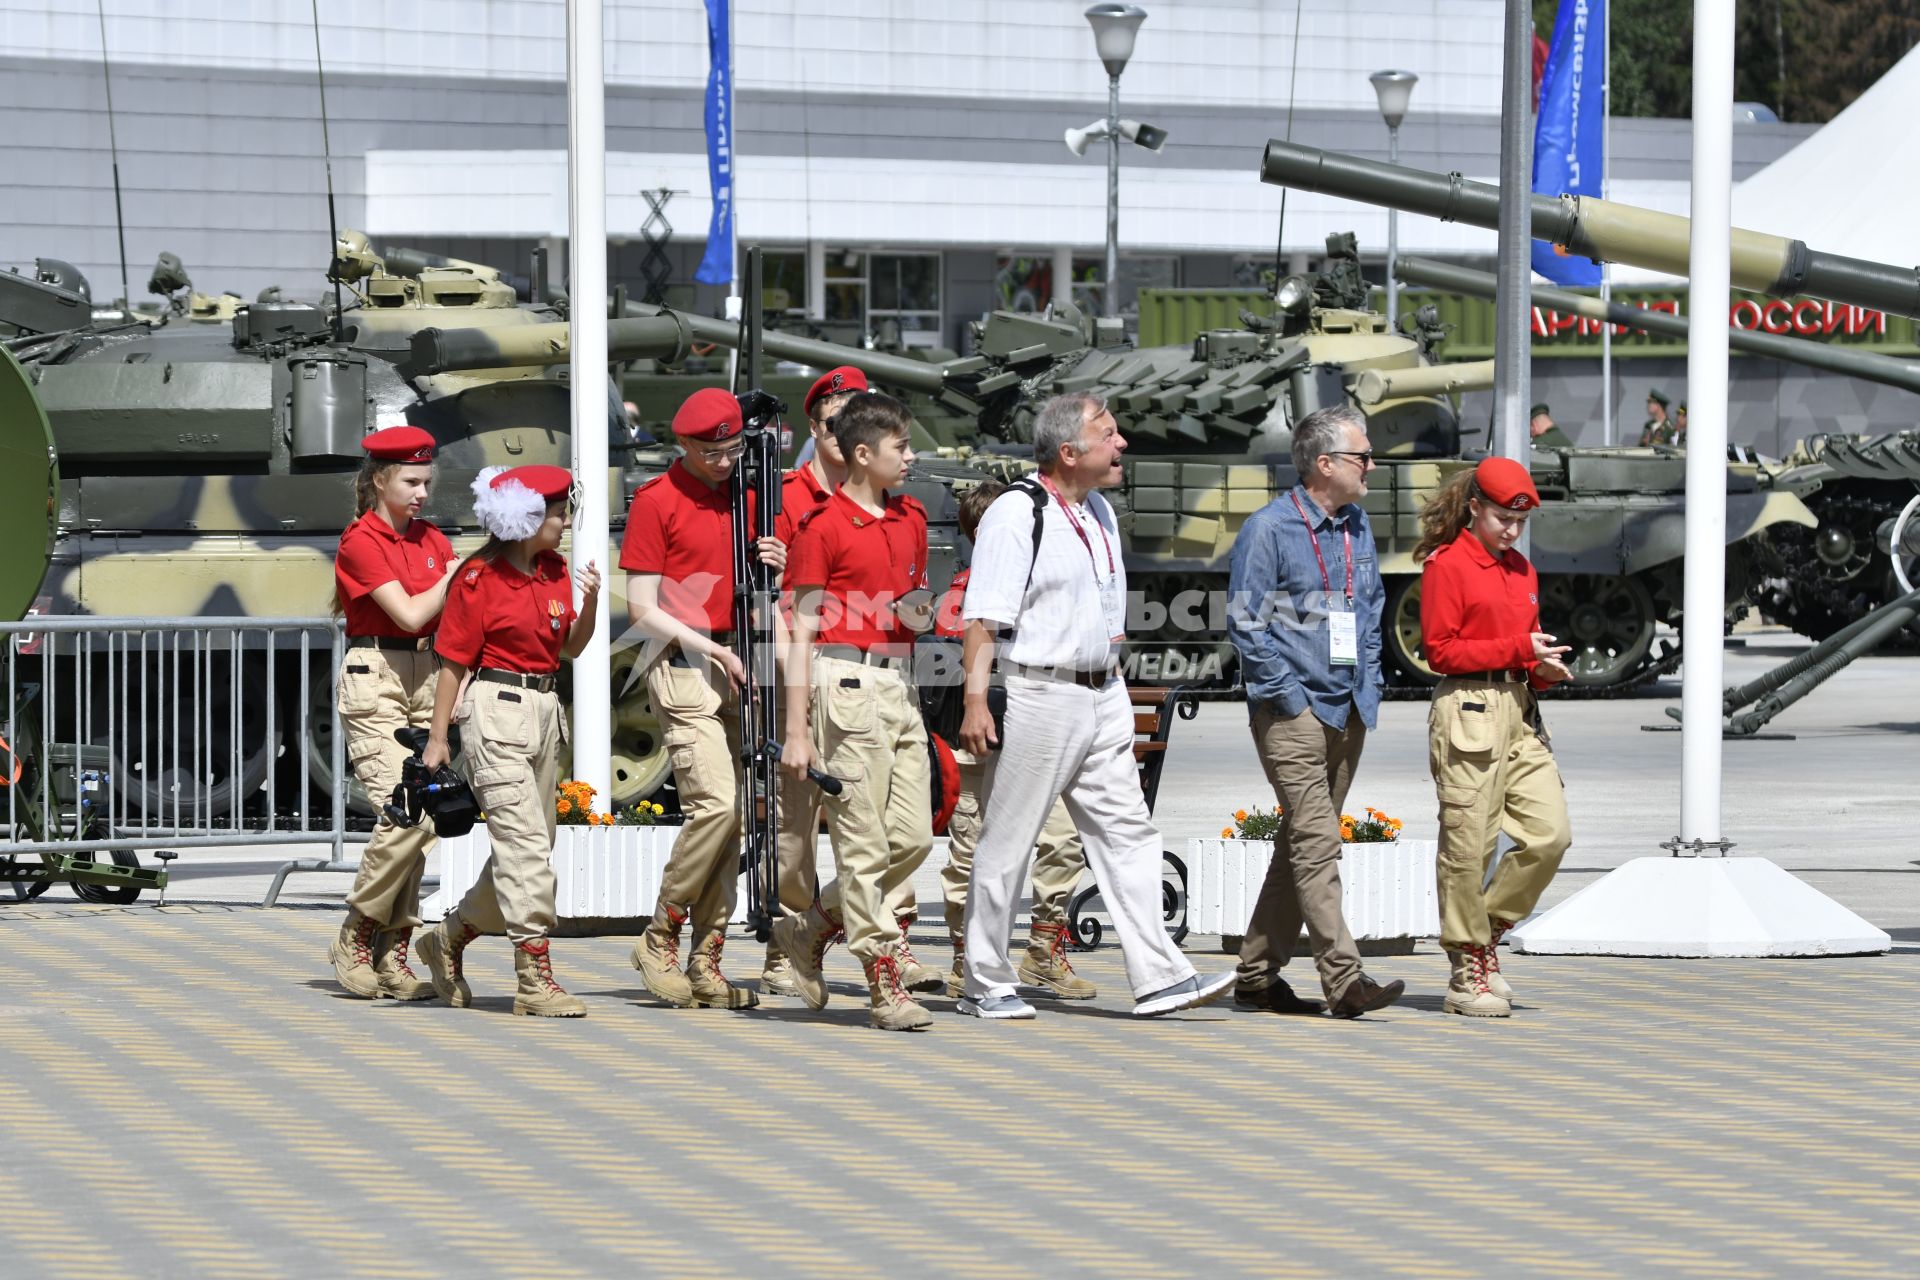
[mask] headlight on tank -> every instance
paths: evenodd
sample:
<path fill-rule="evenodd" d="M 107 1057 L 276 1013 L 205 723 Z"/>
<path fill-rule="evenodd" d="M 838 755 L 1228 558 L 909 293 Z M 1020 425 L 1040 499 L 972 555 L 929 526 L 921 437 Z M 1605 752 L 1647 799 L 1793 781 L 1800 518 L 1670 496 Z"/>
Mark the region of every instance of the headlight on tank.
<path fill-rule="evenodd" d="M 1276 301 L 1279 309 L 1283 312 L 1291 314 L 1298 313 L 1305 309 L 1311 297 L 1311 287 L 1304 276 L 1292 275 L 1283 280 L 1276 294 Z"/>

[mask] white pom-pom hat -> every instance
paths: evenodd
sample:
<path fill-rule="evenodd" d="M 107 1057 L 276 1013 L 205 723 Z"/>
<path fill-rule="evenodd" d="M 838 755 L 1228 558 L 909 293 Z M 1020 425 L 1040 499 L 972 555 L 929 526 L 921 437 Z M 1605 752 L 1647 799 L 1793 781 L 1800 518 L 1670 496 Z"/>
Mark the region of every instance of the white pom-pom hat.
<path fill-rule="evenodd" d="M 550 465 L 529 465 L 512 468 L 496 466 L 483 469 L 476 477 L 472 486 L 476 519 L 487 532 L 505 541 L 517 541 L 533 536 L 545 520 L 547 504 L 569 494 L 573 477 L 563 468 Z"/>

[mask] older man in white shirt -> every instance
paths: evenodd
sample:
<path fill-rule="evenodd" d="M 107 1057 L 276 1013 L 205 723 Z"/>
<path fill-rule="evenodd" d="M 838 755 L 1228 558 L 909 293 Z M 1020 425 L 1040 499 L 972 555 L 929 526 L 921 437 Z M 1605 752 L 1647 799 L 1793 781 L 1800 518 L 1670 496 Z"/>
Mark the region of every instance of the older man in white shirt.
<path fill-rule="evenodd" d="M 987 800 L 967 898 L 963 1014 L 998 1019 L 1032 1018 L 1035 1010 L 1018 996 L 1009 950 L 1016 896 L 1036 840 L 1056 797 L 1064 799 L 1084 842 L 1087 862 L 1099 884 L 1123 951 L 1137 1016 L 1155 1016 L 1209 1003 L 1229 989 L 1233 973 L 1202 980 L 1171 940 L 1162 922 L 1161 840 L 1146 809 L 1133 756 L 1133 710 L 1115 663 L 1125 627 L 1126 579 L 1114 510 L 1095 490 L 1120 484 L 1125 441 L 1101 397 L 1077 393 L 1048 400 L 1035 416 L 1034 443 L 1044 504 L 1036 547 L 1034 494 L 1016 488 L 993 502 L 979 525 L 963 612 L 967 688 L 961 744 L 988 764 Z M 1012 630 L 1000 649 L 1006 692 L 1003 743 L 986 696 L 997 637 Z"/>

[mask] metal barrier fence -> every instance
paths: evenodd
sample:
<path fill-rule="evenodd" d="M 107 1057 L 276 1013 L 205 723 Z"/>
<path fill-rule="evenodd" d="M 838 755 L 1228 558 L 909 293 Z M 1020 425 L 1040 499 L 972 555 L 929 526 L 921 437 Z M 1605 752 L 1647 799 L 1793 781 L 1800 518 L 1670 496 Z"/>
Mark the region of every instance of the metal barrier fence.
<path fill-rule="evenodd" d="M 264 905 L 271 905 L 291 870 L 352 870 L 344 855 L 346 832 L 344 746 L 332 695 L 344 652 L 344 635 L 336 618 L 257 619 L 228 617 L 130 618 L 57 617 L 0 623 L 6 704 L 0 779 L 6 781 L 5 828 L 0 855 L 328 843 L 331 856 L 282 866 Z M 324 761 L 315 754 L 316 728 L 324 730 Z M 329 797 L 316 805 L 310 786 L 324 784 Z"/>

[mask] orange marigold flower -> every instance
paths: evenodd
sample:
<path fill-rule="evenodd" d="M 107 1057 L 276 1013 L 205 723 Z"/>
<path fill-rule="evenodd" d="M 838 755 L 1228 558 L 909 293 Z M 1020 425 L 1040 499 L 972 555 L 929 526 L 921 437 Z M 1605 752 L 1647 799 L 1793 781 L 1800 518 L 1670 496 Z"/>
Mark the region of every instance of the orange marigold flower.
<path fill-rule="evenodd" d="M 573 806 L 568 797 L 562 796 L 556 800 L 556 808 L 558 815 L 565 816 L 572 812 Z"/>
<path fill-rule="evenodd" d="M 1247 818 L 1249 813 L 1244 809 L 1240 809 L 1235 812 L 1234 817 L 1237 822 L 1244 822 Z"/>
<path fill-rule="evenodd" d="M 1231 828 L 1223 828 L 1221 832 L 1221 837 L 1224 839 L 1232 838 L 1233 832 Z"/>

